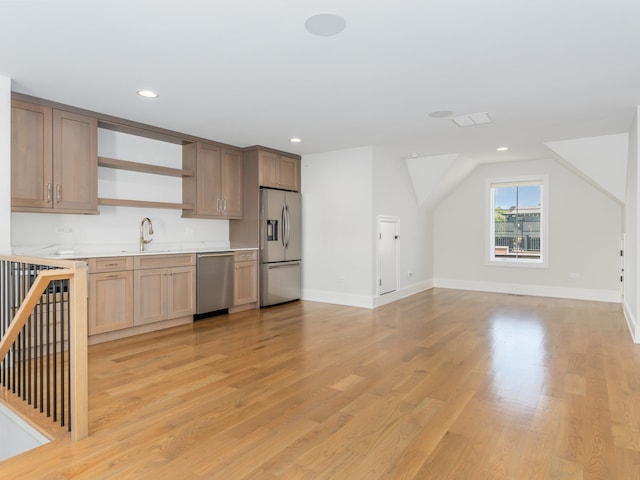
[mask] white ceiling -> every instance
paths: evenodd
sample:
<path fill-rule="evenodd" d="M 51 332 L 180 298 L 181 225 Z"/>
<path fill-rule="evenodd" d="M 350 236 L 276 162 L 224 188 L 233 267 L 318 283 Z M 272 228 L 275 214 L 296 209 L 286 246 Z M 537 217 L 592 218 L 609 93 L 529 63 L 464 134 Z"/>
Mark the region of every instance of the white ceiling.
<path fill-rule="evenodd" d="M 302 154 L 369 145 L 382 146 L 397 157 L 460 154 L 477 162 L 536 158 L 550 155 L 544 142 L 628 132 L 640 97 L 640 0 L 398 0 L 336 0 L 66 1 L 0 1 L 0 75 L 11 77 L 15 91 L 239 146 L 262 145 Z M 346 19 L 346 30 L 336 37 L 312 36 L 304 28 L 305 19 L 318 12 L 332 12 Z M 460 129 L 447 118 L 429 118 L 428 112 L 450 110 L 459 115 L 488 111 L 495 123 Z M 160 99 L 148 100 L 134 94 L 143 87 L 159 91 Z M 302 137 L 302 144 L 290 144 L 289 137 Z M 509 145 L 508 153 L 495 152 L 499 145 Z"/>

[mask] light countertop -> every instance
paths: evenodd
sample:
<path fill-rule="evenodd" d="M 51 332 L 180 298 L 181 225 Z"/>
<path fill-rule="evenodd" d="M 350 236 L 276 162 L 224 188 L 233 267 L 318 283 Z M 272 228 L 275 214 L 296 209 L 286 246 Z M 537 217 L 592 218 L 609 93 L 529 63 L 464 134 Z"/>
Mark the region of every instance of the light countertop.
<path fill-rule="evenodd" d="M 147 244 L 145 250 L 141 252 L 138 244 L 84 245 L 58 245 L 14 247 L 12 254 L 51 259 L 66 259 L 70 260 L 103 257 L 151 255 L 159 255 L 214 252 L 228 252 L 248 250 L 257 250 L 257 248 L 230 248 L 227 242 L 188 242 L 173 244 L 169 243 Z"/>

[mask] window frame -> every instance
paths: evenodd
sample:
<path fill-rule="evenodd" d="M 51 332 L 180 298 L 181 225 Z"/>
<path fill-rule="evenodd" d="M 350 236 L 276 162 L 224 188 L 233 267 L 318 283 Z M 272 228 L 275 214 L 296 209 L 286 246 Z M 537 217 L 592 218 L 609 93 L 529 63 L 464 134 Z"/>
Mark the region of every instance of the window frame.
<path fill-rule="evenodd" d="M 549 262 L 549 179 L 547 174 L 537 175 L 516 176 L 493 178 L 487 178 L 485 193 L 487 214 L 486 219 L 486 241 L 485 250 L 486 254 L 485 261 L 486 265 L 495 266 L 541 268 L 548 268 Z M 495 198 L 494 189 L 498 187 L 540 185 L 541 189 L 540 250 L 540 259 L 522 258 L 509 258 L 495 257 Z"/>

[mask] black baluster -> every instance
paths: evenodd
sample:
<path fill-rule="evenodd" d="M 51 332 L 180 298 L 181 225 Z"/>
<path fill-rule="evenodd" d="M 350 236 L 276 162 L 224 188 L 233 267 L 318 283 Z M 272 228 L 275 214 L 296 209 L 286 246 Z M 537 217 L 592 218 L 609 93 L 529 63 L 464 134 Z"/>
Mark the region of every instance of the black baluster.
<path fill-rule="evenodd" d="M 65 368 L 64 357 L 65 353 L 64 342 L 65 312 L 65 304 L 63 288 L 64 279 L 57 282 L 59 288 L 59 292 L 60 298 L 60 306 L 61 310 L 60 315 L 60 418 L 61 426 L 65 426 Z"/>
<path fill-rule="evenodd" d="M 71 394 L 72 390 L 71 379 L 71 372 L 72 350 L 71 340 L 73 333 L 71 327 L 70 300 L 71 300 L 71 283 L 69 279 L 65 280 L 67 294 L 66 298 L 67 312 L 67 327 L 69 335 L 68 336 L 67 361 L 68 377 L 68 389 L 67 393 L 68 397 L 68 431 L 71 432 L 72 425 L 71 406 L 72 397 Z"/>
<path fill-rule="evenodd" d="M 58 311 L 58 304 L 56 294 L 54 290 L 53 295 L 53 344 L 52 342 L 53 356 L 52 360 L 53 366 L 52 392 L 53 406 L 53 419 L 56 423 L 58 419 L 58 413 L 57 408 L 58 404 L 57 397 L 58 391 L 57 358 L 57 333 Z"/>
<path fill-rule="evenodd" d="M 46 380 L 47 417 L 51 417 L 51 349 L 50 345 L 51 335 L 51 296 L 48 289 L 46 293 L 47 298 L 45 316 L 46 314 L 46 372 L 47 370 Z"/>
<path fill-rule="evenodd" d="M 44 294 L 40 297 L 39 306 L 39 353 L 38 360 L 40 365 L 39 372 L 39 396 L 40 412 L 42 413 L 44 410 L 44 404 L 43 400 L 44 394 L 44 347 L 44 300 Z"/>
<path fill-rule="evenodd" d="M 29 405 L 32 403 L 32 389 L 31 376 L 32 338 L 32 330 L 33 314 L 30 313 L 25 326 L 26 348 L 26 373 L 25 378 L 26 396 L 26 400 Z M 29 291 L 35 280 L 34 276 L 30 274 L 29 278 L 27 291 Z M 31 265 L 31 267 L 37 275 L 37 265 Z"/>

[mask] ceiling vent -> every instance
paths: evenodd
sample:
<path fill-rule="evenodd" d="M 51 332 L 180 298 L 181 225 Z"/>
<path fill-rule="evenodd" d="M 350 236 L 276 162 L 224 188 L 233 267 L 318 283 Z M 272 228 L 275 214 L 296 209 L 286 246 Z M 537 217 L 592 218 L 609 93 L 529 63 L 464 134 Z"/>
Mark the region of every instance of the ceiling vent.
<path fill-rule="evenodd" d="M 457 126 L 462 127 L 472 126 L 484 124 L 493 123 L 492 119 L 487 112 L 481 112 L 483 113 L 478 113 L 459 116 L 451 119 Z"/>

